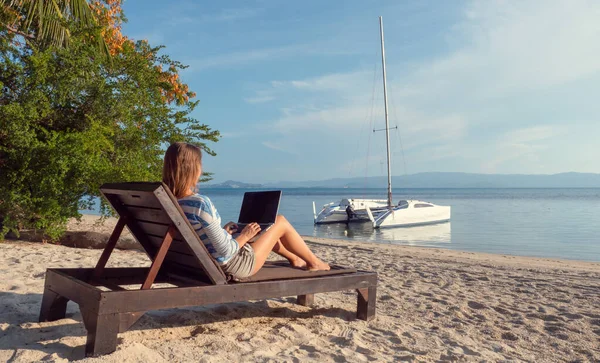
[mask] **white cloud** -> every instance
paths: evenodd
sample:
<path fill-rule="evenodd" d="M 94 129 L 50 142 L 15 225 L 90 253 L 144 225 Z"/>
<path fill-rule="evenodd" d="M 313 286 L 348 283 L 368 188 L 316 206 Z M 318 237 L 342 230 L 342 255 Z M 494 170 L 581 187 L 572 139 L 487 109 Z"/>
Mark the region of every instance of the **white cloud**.
<path fill-rule="evenodd" d="M 289 145 L 288 145 L 283 142 L 263 141 L 261 144 L 266 147 L 270 149 L 294 155 L 298 155 L 298 153 L 294 150 L 290 150 L 290 149 Z"/>
<path fill-rule="evenodd" d="M 326 133 L 333 135 L 350 135 L 372 133 L 373 129 L 381 130 L 385 128 L 383 110 L 377 110 L 371 114 L 371 105 L 365 103 L 331 108 L 304 110 L 305 109 L 296 110 L 288 109 L 282 110 L 282 117 L 264 127 L 264 129 L 275 130 L 286 135 L 296 135 L 300 132 L 309 133 L 313 132 Z M 390 120 L 390 128 L 399 127 L 398 131 L 390 130 L 391 143 L 396 143 L 394 132 L 402 135 L 404 149 L 408 150 L 419 146 L 442 142 L 447 142 L 461 139 L 465 134 L 468 124 L 467 120 L 464 116 L 457 114 L 452 114 L 437 116 L 407 108 L 403 108 L 395 113 L 394 120 Z M 372 137 L 376 138 L 384 135 L 378 133 Z"/>
<path fill-rule="evenodd" d="M 228 8 L 222 9 L 218 12 L 214 13 L 206 13 L 200 4 L 194 3 L 188 3 L 187 6 L 180 7 L 180 6 L 173 10 L 169 9 L 165 15 L 164 23 L 174 27 L 180 27 L 184 24 L 218 23 L 223 22 L 231 22 L 249 19 L 260 15 L 263 11 L 263 9 L 257 8 Z M 199 13 L 202 15 L 193 15 Z"/>
<path fill-rule="evenodd" d="M 381 169 L 385 164 L 387 156 L 385 153 L 373 153 L 360 157 L 352 158 L 341 163 L 337 166 L 336 171 L 340 173 L 338 175 L 341 177 L 360 177 L 380 175 L 386 173 L 385 169 Z M 400 173 L 398 169 L 395 173 L 393 169 L 393 174 L 396 175 Z"/>
<path fill-rule="evenodd" d="M 538 1 L 516 2 L 494 1 L 473 2 L 466 7 L 464 15 L 447 36 L 453 48 L 446 54 L 409 67 L 388 60 L 388 69 L 391 126 L 399 125 L 405 148 L 418 163 L 407 169 L 417 172 L 429 167 L 452 165 L 462 166 L 462 171 L 510 172 L 515 170 L 534 172 L 553 172 L 572 169 L 572 163 L 554 164 L 548 152 L 556 148 L 559 133 L 568 134 L 574 127 L 570 120 L 559 119 L 549 110 L 569 110 L 547 99 L 548 92 L 584 80 L 600 76 L 600 1 Z M 332 144 L 343 146 L 348 135 L 363 130 L 368 131 L 369 119 L 383 127 L 380 74 L 363 67 L 346 73 L 333 73 L 311 78 L 272 81 L 260 92 L 277 97 L 282 107 L 280 117 L 266 124 L 265 129 L 274 130 L 289 138 L 305 138 L 307 146 L 316 135 L 329 137 Z M 562 139 L 560 144 L 568 156 L 589 159 L 578 146 L 576 139 Z M 375 111 L 371 117 L 371 98 L 375 104 Z M 341 162 L 345 170 L 353 162 Z M 585 92 L 598 92 L 597 88 L 587 88 Z M 375 94 L 371 94 L 375 78 Z"/>
<path fill-rule="evenodd" d="M 499 139 L 499 144 L 504 145 L 521 145 L 528 144 L 541 141 L 552 137 L 559 134 L 560 130 L 560 127 L 552 126 L 535 126 L 533 127 L 523 128 L 510 131 L 503 135 Z"/>
<path fill-rule="evenodd" d="M 333 90 L 341 92 L 349 90 L 356 90 L 357 85 L 361 85 L 366 83 L 370 83 L 373 77 L 373 72 L 371 72 L 360 70 L 347 73 L 335 73 L 317 77 L 302 80 L 282 81 L 272 81 L 271 85 L 275 88 L 289 87 L 305 91 L 331 91 Z"/>
<path fill-rule="evenodd" d="M 262 12 L 262 9 L 254 8 L 234 8 L 232 9 L 225 9 L 221 10 L 218 14 L 206 15 L 202 16 L 202 19 L 206 21 L 213 21 L 217 22 L 228 21 L 234 21 L 251 18 L 256 16 Z"/>
<path fill-rule="evenodd" d="M 190 66 L 188 71 L 199 71 L 211 68 L 228 68 L 245 65 L 255 62 L 270 59 L 289 56 L 297 53 L 306 46 L 303 45 L 289 45 L 291 46 L 272 47 L 270 48 L 254 49 L 210 56 L 203 56 L 199 59 L 188 61 Z"/>
<path fill-rule="evenodd" d="M 398 132 L 403 135 L 404 143 L 404 149 L 408 150 L 415 147 L 427 144 L 438 143 L 442 141 L 460 140 L 465 134 L 468 126 L 468 121 L 463 115 L 457 114 L 450 114 L 439 116 L 427 113 L 409 109 L 402 109 L 398 117 L 400 121 L 400 128 Z"/>
<path fill-rule="evenodd" d="M 268 127 L 287 134 L 296 132 L 300 130 L 318 130 L 342 128 L 357 128 L 365 119 L 365 107 L 361 105 L 357 106 L 340 107 L 306 111 L 302 110 L 299 112 L 289 109 L 282 110 L 283 116 Z"/>
<path fill-rule="evenodd" d="M 455 27 L 453 36 L 462 39 L 462 46 L 444 58 L 435 60 L 420 68 L 412 77 L 412 84 L 417 88 L 425 87 L 437 93 L 451 92 L 458 90 L 465 94 L 487 96 L 538 89 L 573 81 L 600 71 L 600 44 L 597 40 L 600 36 L 600 3 L 596 1 L 543 1 L 514 2 L 502 1 L 473 2 L 467 7 L 465 19 Z"/>
<path fill-rule="evenodd" d="M 268 95 L 264 95 L 262 96 L 248 97 L 243 99 L 245 102 L 250 104 L 263 103 L 271 101 L 275 99 L 275 97 L 273 96 Z"/>
<path fill-rule="evenodd" d="M 550 142 L 552 138 L 560 133 L 562 127 L 544 126 L 533 126 L 535 127 L 522 128 L 509 131 L 499 136 L 495 143 L 495 151 L 492 158 L 482 164 L 482 169 L 486 172 L 492 173 L 497 171 L 500 166 L 505 163 L 510 162 L 514 164 L 528 164 L 537 167 L 544 166 L 539 164 L 544 162 L 543 152 L 550 147 Z"/>
<path fill-rule="evenodd" d="M 257 62 L 274 61 L 278 59 L 300 56 L 304 57 L 311 56 L 332 56 L 354 54 L 355 50 L 341 49 L 331 46 L 326 48 L 324 44 L 316 43 L 301 43 L 286 45 L 243 50 L 222 54 L 208 55 L 204 55 L 200 58 L 186 61 L 189 66 L 189 71 L 200 71 L 208 69 L 229 69 L 249 65 Z M 278 82 L 275 82 L 271 85 L 276 86 Z"/>

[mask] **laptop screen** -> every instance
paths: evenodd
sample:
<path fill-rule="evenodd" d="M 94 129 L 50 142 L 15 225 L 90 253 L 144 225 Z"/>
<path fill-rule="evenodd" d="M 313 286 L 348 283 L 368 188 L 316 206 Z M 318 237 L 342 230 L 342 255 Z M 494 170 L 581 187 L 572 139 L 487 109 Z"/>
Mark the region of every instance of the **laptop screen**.
<path fill-rule="evenodd" d="M 261 224 L 270 223 L 274 223 L 277 215 L 281 195 L 281 191 L 261 191 L 257 192 L 245 192 L 238 221 L 238 223 L 250 223 L 255 222 Z"/>

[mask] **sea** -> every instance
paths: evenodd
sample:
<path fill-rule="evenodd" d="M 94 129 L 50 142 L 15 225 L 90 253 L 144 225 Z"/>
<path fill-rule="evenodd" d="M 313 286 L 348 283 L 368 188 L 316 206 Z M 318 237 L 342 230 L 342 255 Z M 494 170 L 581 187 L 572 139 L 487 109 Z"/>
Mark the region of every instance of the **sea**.
<path fill-rule="evenodd" d="M 600 262 L 600 188 L 504 189 L 453 188 L 449 189 L 394 189 L 393 199 L 395 203 L 402 199 L 416 199 L 452 207 L 451 222 L 425 226 L 373 229 L 369 223 L 313 225 L 313 201 L 318 213 L 324 204 L 338 201 L 343 198 L 361 198 L 386 199 L 386 189 L 322 188 L 283 188 L 279 212 L 291 222 L 301 235 L 378 243 L 440 248 L 453 250 L 566 259 Z M 211 188 L 200 191 L 211 199 L 221 215 L 223 223 L 237 220 L 244 192 L 265 189 L 223 188 Z M 80 212 L 90 214 L 98 214 L 96 209 Z"/>

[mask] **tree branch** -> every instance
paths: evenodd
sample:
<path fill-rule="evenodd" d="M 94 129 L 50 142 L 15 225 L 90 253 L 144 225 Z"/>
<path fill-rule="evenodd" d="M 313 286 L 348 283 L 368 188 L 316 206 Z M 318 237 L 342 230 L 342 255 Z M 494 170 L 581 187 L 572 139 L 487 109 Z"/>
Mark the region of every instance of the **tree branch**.
<path fill-rule="evenodd" d="M 17 29 L 10 26 L 6 25 L 6 27 L 8 31 L 24 37 L 30 39 L 36 39 L 36 37 L 34 35 L 25 33 L 20 31 Z"/>

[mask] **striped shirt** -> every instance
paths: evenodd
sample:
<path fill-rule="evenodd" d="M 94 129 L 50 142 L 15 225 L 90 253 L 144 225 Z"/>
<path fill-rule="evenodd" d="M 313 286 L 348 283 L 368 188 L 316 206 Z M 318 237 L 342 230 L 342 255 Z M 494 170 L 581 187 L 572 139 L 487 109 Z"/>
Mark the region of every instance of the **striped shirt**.
<path fill-rule="evenodd" d="M 239 245 L 235 239 L 221 226 L 221 218 L 215 207 L 208 197 L 198 194 L 194 194 L 178 200 L 178 202 L 190 223 L 211 255 L 215 258 L 218 263 L 224 264 L 229 261 L 239 250 Z"/>

